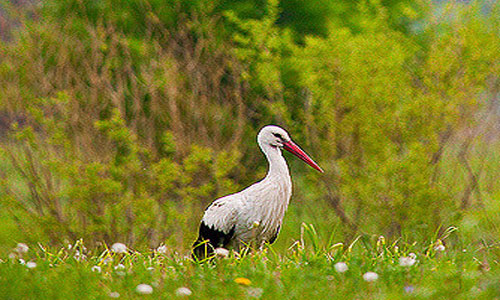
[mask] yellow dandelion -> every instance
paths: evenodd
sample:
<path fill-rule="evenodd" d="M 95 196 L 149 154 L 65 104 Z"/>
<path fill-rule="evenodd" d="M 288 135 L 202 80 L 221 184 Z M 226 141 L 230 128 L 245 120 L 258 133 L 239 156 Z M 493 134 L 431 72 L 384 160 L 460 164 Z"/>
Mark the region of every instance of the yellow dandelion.
<path fill-rule="evenodd" d="M 247 278 L 240 277 L 233 280 L 238 284 L 248 286 L 251 284 L 251 281 Z"/>

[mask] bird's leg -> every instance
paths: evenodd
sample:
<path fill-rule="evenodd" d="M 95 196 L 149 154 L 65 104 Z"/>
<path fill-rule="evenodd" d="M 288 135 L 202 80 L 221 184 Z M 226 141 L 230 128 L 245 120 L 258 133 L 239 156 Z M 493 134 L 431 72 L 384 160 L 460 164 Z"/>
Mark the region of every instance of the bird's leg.
<path fill-rule="evenodd" d="M 251 248 L 253 249 L 257 249 L 257 247 L 259 244 L 258 237 L 260 234 L 261 229 L 260 227 L 260 223 L 259 221 L 255 221 L 252 225 L 251 232 L 252 230 L 252 238 L 250 244 Z"/>

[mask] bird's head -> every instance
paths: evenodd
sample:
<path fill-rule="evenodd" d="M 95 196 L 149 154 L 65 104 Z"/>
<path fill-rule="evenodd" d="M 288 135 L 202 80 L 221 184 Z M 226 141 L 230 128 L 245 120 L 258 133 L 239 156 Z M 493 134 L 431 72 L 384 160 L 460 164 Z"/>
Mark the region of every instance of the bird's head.
<path fill-rule="evenodd" d="M 267 146 L 282 148 L 288 151 L 298 157 L 305 162 L 311 166 L 315 169 L 323 173 L 324 172 L 303 150 L 297 145 L 292 141 L 289 135 L 285 130 L 280 127 L 273 125 L 269 125 L 262 128 L 259 133 L 257 139 L 259 144 L 264 150 L 263 146 Z"/>

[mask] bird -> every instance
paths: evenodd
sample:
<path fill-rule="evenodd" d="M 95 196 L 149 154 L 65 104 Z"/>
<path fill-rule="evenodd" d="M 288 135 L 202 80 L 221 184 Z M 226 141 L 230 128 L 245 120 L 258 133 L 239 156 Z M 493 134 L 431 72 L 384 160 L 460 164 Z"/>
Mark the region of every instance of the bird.
<path fill-rule="evenodd" d="M 322 173 L 323 171 L 301 148 L 292 141 L 288 133 L 281 127 L 274 125 L 267 125 L 260 130 L 257 136 L 258 145 L 267 159 L 269 165 L 267 174 L 264 179 L 236 193 L 225 196 L 215 200 L 208 206 L 203 215 L 199 229 L 199 236 L 193 245 L 192 258 L 201 261 L 214 256 L 214 250 L 220 248 L 239 250 L 252 244 L 260 248 L 266 243 L 272 244 L 277 238 L 292 192 L 292 184 L 288 166 L 282 154 L 282 149 L 286 150 L 301 159 L 315 169 Z"/>

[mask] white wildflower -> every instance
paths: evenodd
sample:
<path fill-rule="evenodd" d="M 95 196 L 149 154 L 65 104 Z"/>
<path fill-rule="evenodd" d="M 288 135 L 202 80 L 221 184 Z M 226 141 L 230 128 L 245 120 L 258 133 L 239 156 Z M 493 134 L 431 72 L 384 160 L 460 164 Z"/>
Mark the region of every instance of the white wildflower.
<path fill-rule="evenodd" d="M 161 254 L 165 254 L 167 251 L 167 249 L 166 245 L 162 245 L 157 248 L 157 252 Z"/>
<path fill-rule="evenodd" d="M 263 293 L 263 289 L 261 288 L 248 288 L 247 291 L 248 296 L 251 298 L 259 298 L 261 297 Z"/>
<path fill-rule="evenodd" d="M 27 253 L 29 249 L 29 247 L 24 243 L 18 243 L 15 249 L 15 251 L 19 253 L 20 254 Z"/>
<path fill-rule="evenodd" d="M 368 282 L 373 282 L 377 280 L 379 276 L 378 275 L 377 273 L 373 272 L 365 272 L 367 273 L 363 274 L 363 279 Z"/>
<path fill-rule="evenodd" d="M 88 257 L 86 255 L 81 253 L 81 252 L 77 250 L 74 255 L 74 257 L 73 255 L 74 259 L 78 261 L 84 260 Z"/>
<path fill-rule="evenodd" d="M 228 250 L 224 248 L 216 248 L 214 251 L 215 255 L 220 258 L 224 258 L 228 257 L 229 253 L 229 250 Z"/>
<path fill-rule="evenodd" d="M 91 270 L 92 271 L 94 272 L 101 273 L 101 267 L 96 265 L 92 267 Z"/>
<path fill-rule="evenodd" d="M 153 292 L 153 287 L 147 284 L 138 284 L 136 288 L 136 292 L 140 294 L 152 294 Z"/>
<path fill-rule="evenodd" d="M 23 259 L 19 259 L 19 263 L 23 265 L 25 264 L 25 260 Z"/>
<path fill-rule="evenodd" d="M 103 264 L 106 265 L 112 262 L 114 260 L 110 257 L 108 257 L 103 260 L 102 261 Z"/>
<path fill-rule="evenodd" d="M 112 251 L 116 253 L 127 253 L 127 246 L 125 244 L 121 243 L 114 243 L 111 248 Z"/>
<path fill-rule="evenodd" d="M 434 249 L 436 250 L 434 251 L 441 251 L 441 252 L 445 250 L 445 246 L 442 244 L 437 245 Z"/>
<path fill-rule="evenodd" d="M 68 250 L 70 250 L 74 247 L 73 246 L 72 244 L 68 244 L 67 247 Z"/>
<path fill-rule="evenodd" d="M 404 291 L 407 293 L 413 293 L 415 290 L 414 286 L 410 285 L 404 287 Z"/>
<path fill-rule="evenodd" d="M 193 293 L 192 292 L 189 288 L 185 287 L 181 287 L 179 288 L 175 291 L 175 292 L 177 296 L 189 296 Z"/>
<path fill-rule="evenodd" d="M 409 257 L 400 257 L 399 260 L 399 265 L 403 267 L 408 267 L 414 265 L 414 263 L 417 261 L 413 258 Z"/>
<path fill-rule="evenodd" d="M 109 297 L 114 298 L 119 298 L 120 296 L 121 295 L 117 292 L 110 292 L 109 295 Z"/>
<path fill-rule="evenodd" d="M 343 273 L 347 271 L 348 269 L 348 267 L 346 263 L 344 262 L 339 262 L 334 265 L 335 270 L 339 273 Z"/>
<path fill-rule="evenodd" d="M 115 273 L 119 276 L 125 276 L 126 273 L 124 272 L 125 268 L 126 267 L 122 264 L 119 264 L 114 267 Z"/>
<path fill-rule="evenodd" d="M 30 269 L 32 269 L 36 267 L 38 265 L 34 262 L 30 261 L 26 263 L 26 267 Z"/>

